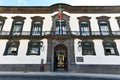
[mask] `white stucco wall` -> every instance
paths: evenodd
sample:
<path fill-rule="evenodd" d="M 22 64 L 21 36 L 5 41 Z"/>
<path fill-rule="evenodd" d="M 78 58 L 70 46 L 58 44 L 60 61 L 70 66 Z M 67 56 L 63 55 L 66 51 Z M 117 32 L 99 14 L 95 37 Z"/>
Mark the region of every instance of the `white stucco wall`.
<path fill-rule="evenodd" d="M 94 48 L 96 53 L 95 57 L 94 55 L 82 55 L 82 48 L 81 51 L 79 51 L 77 45 L 78 45 L 78 41 L 82 41 L 78 39 L 75 39 L 74 47 L 75 49 L 75 60 L 76 64 L 92 64 L 96 65 L 94 64 L 102 65 L 106 65 L 104 64 L 111 65 L 120 65 L 120 56 L 112 55 L 105 56 L 104 51 L 103 45 L 102 44 L 102 40 L 98 39 L 93 40 L 94 44 Z M 116 44 L 117 44 L 117 48 L 120 54 L 120 40 L 115 40 Z M 83 57 L 83 60 L 85 61 L 81 62 L 77 62 L 77 59 L 76 61 L 77 57 Z"/>
<path fill-rule="evenodd" d="M 26 39 L 20 40 L 20 44 L 17 56 L 7 55 L 9 56 L 3 56 L 4 50 L 5 49 L 7 40 L 2 39 L 1 41 L 0 39 L 0 64 L 39 64 L 41 63 L 41 59 L 44 59 L 44 63 L 46 63 L 47 55 L 47 39 L 43 39 L 42 41 L 44 42 L 44 51 L 41 51 L 41 54 L 38 56 L 33 55 L 29 56 L 26 56 L 27 48 L 29 40 Z M 75 56 L 75 60 L 76 64 L 107 64 L 111 65 L 112 64 L 116 65 L 120 65 L 120 56 L 105 56 L 104 53 L 102 42 L 102 40 L 98 39 L 93 40 L 95 48 L 96 54 L 96 56 L 89 55 L 83 56 L 81 52 L 83 51 L 78 51 L 77 46 L 77 42 L 81 40 L 77 39 L 75 39 L 74 42 Z M 91 26 L 91 30 L 94 31 L 99 31 L 99 28 L 98 23 L 96 17 L 105 16 L 112 17 L 109 20 L 112 31 L 120 31 L 120 29 L 115 18 L 116 17 L 120 15 L 119 13 L 110 14 L 112 13 L 106 14 L 103 13 L 99 14 L 81 14 L 71 14 L 67 12 L 64 11 L 63 13 L 68 15 L 70 18 L 69 24 L 71 29 L 71 31 L 79 31 L 79 25 L 77 17 L 86 16 L 91 17 L 90 22 Z M 52 26 L 52 16 L 56 15 L 58 13 L 56 12 L 55 12 L 51 14 L 7 14 L 9 13 L 0 14 L 0 16 L 2 16 L 7 17 L 7 18 L 3 27 L 3 31 L 10 31 L 11 29 L 13 19 L 10 17 L 19 16 L 26 17 L 23 28 L 23 31 L 30 31 L 31 27 L 31 21 L 32 21 L 30 17 L 36 16 L 40 16 L 46 18 L 43 21 L 43 31 L 50 31 Z M 113 41 L 117 42 L 115 43 L 117 44 L 117 48 L 120 54 L 120 40 L 118 39 Z M 76 57 L 83 57 L 84 61 L 85 62 L 78 62 L 76 61 Z"/>
<path fill-rule="evenodd" d="M 41 59 L 43 59 L 45 64 L 47 59 L 46 56 L 47 58 L 47 39 L 42 39 L 41 42 L 42 40 L 44 44 L 43 45 L 44 49 L 40 51 L 40 55 L 31 55 L 27 56 L 26 53 L 27 53 L 28 45 L 29 40 L 25 39 L 19 41 L 20 43 L 18 51 L 18 55 L 17 56 L 11 55 L 9 55 L 3 56 L 6 45 L 6 44 L 8 40 L 0 40 L 0 53 L 1 51 L 0 56 L 0 64 L 40 64 L 41 63 Z"/>
<path fill-rule="evenodd" d="M 72 31 L 79 31 L 79 25 L 77 17 L 86 16 L 91 17 L 90 22 L 92 32 L 93 31 L 99 31 L 99 28 L 98 23 L 96 17 L 105 16 L 112 17 L 109 19 L 110 23 L 110 24 L 112 31 L 116 31 L 120 30 L 119 26 L 118 25 L 117 20 L 114 18 L 117 17 L 120 15 L 119 13 L 110 14 L 112 13 L 106 14 L 101 14 L 103 13 L 99 14 L 71 14 L 67 12 L 64 11 L 63 13 L 68 15 L 69 17 L 70 15 L 70 19 L 69 24 Z M 4 31 L 10 31 L 11 29 L 13 19 L 10 17 L 19 16 L 26 17 L 23 28 L 23 31 L 30 31 L 31 27 L 31 21 L 32 21 L 30 17 L 36 16 L 40 16 L 45 18 L 43 21 L 43 31 L 50 31 L 52 26 L 52 16 L 56 15 L 58 13 L 56 12 L 55 12 L 51 14 L 0 14 L 2 16 L 8 17 L 7 18 L 4 25 L 3 30 Z"/>

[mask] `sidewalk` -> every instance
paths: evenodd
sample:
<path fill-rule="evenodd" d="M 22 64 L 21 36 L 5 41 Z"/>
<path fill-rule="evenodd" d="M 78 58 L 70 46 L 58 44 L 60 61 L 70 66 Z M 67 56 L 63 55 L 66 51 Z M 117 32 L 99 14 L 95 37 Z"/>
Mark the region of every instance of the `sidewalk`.
<path fill-rule="evenodd" d="M 30 77 L 62 77 L 60 76 L 65 77 L 78 77 L 82 78 L 80 77 L 87 78 L 85 77 L 90 78 L 97 78 L 110 79 L 116 79 L 120 80 L 120 75 L 116 74 L 118 75 L 112 74 L 100 74 L 94 73 L 96 74 L 90 73 L 69 73 L 65 72 L 67 73 L 63 72 L 0 72 L 0 77 L 5 76 L 3 77 L 7 76 L 11 77 L 12 76 L 17 76 L 21 77 L 19 76 Z"/>

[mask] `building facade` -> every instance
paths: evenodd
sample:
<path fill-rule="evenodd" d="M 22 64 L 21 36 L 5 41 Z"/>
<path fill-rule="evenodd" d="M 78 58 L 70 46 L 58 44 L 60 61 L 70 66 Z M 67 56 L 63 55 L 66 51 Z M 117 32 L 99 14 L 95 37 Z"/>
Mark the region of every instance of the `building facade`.
<path fill-rule="evenodd" d="M 59 3 L 61 4 L 56 4 L 50 6 L 30 7 L 1 6 L 0 9 L 0 71 L 34 71 L 41 72 L 39 71 L 50 72 L 70 72 L 93 73 L 110 73 L 119 74 L 120 72 L 120 6 L 72 6 L 67 4 L 63 4 Z M 60 5 L 63 10 L 62 16 L 62 20 L 58 18 L 58 11 L 59 5 Z"/>

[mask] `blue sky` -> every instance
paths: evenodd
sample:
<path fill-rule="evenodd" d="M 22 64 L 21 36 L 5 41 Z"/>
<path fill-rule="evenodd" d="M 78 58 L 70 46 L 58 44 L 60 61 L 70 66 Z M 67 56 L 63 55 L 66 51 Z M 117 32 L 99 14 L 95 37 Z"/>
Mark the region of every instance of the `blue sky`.
<path fill-rule="evenodd" d="M 56 3 L 66 3 L 72 5 L 86 6 L 86 5 L 90 6 L 88 5 L 92 6 L 90 5 L 95 6 L 102 6 L 107 5 L 105 6 L 109 5 L 107 6 L 112 5 L 119 5 L 120 7 L 120 0 L 0 0 L 0 6 L 49 6 Z"/>

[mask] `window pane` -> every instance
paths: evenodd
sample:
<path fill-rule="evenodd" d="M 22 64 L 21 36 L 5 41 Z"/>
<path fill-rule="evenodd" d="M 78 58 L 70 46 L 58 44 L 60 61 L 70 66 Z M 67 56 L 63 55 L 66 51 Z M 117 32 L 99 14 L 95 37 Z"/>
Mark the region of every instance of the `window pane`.
<path fill-rule="evenodd" d="M 14 23 L 13 30 L 12 34 L 15 35 L 20 35 L 20 34 L 22 30 L 22 22 L 20 21 L 18 21 Z"/>
<path fill-rule="evenodd" d="M 105 53 L 108 54 L 115 54 L 114 48 L 112 47 L 105 47 Z"/>
<path fill-rule="evenodd" d="M 83 48 L 82 52 L 83 50 L 83 55 L 94 55 L 94 48 L 92 44 L 94 43 L 89 42 L 85 42 L 83 43 L 82 44 L 82 50 Z"/>
<path fill-rule="evenodd" d="M 31 49 L 30 53 L 33 54 L 38 54 L 39 52 L 39 48 L 33 48 L 35 47 L 31 48 Z"/>
<path fill-rule="evenodd" d="M 83 54 L 88 55 L 93 55 L 94 54 L 92 49 L 84 49 L 83 52 Z"/>
<path fill-rule="evenodd" d="M 40 53 L 40 47 L 41 49 L 40 43 L 42 46 L 42 43 L 38 42 L 29 42 L 27 55 L 39 55 Z"/>
<path fill-rule="evenodd" d="M 109 27 L 107 22 L 106 21 L 102 21 L 99 23 L 102 35 L 109 35 Z"/>
<path fill-rule="evenodd" d="M 89 35 L 89 23 L 85 21 L 81 21 L 83 22 L 80 22 L 80 30 L 82 35 Z"/>
<path fill-rule="evenodd" d="M 32 32 L 33 35 L 40 35 L 41 29 L 41 22 L 37 21 L 33 23 Z"/>
<path fill-rule="evenodd" d="M 3 23 L 3 21 L 0 21 L 0 31 L 2 31 Z"/>
<path fill-rule="evenodd" d="M 55 28 L 56 34 L 66 34 L 66 22 L 63 18 L 62 20 L 58 19 L 57 21 L 56 19 L 56 30 Z"/>
<path fill-rule="evenodd" d="M 8 54 L 16 54 L 17 52 L 17 47 L 9 47 L 8 52 Z"/>

